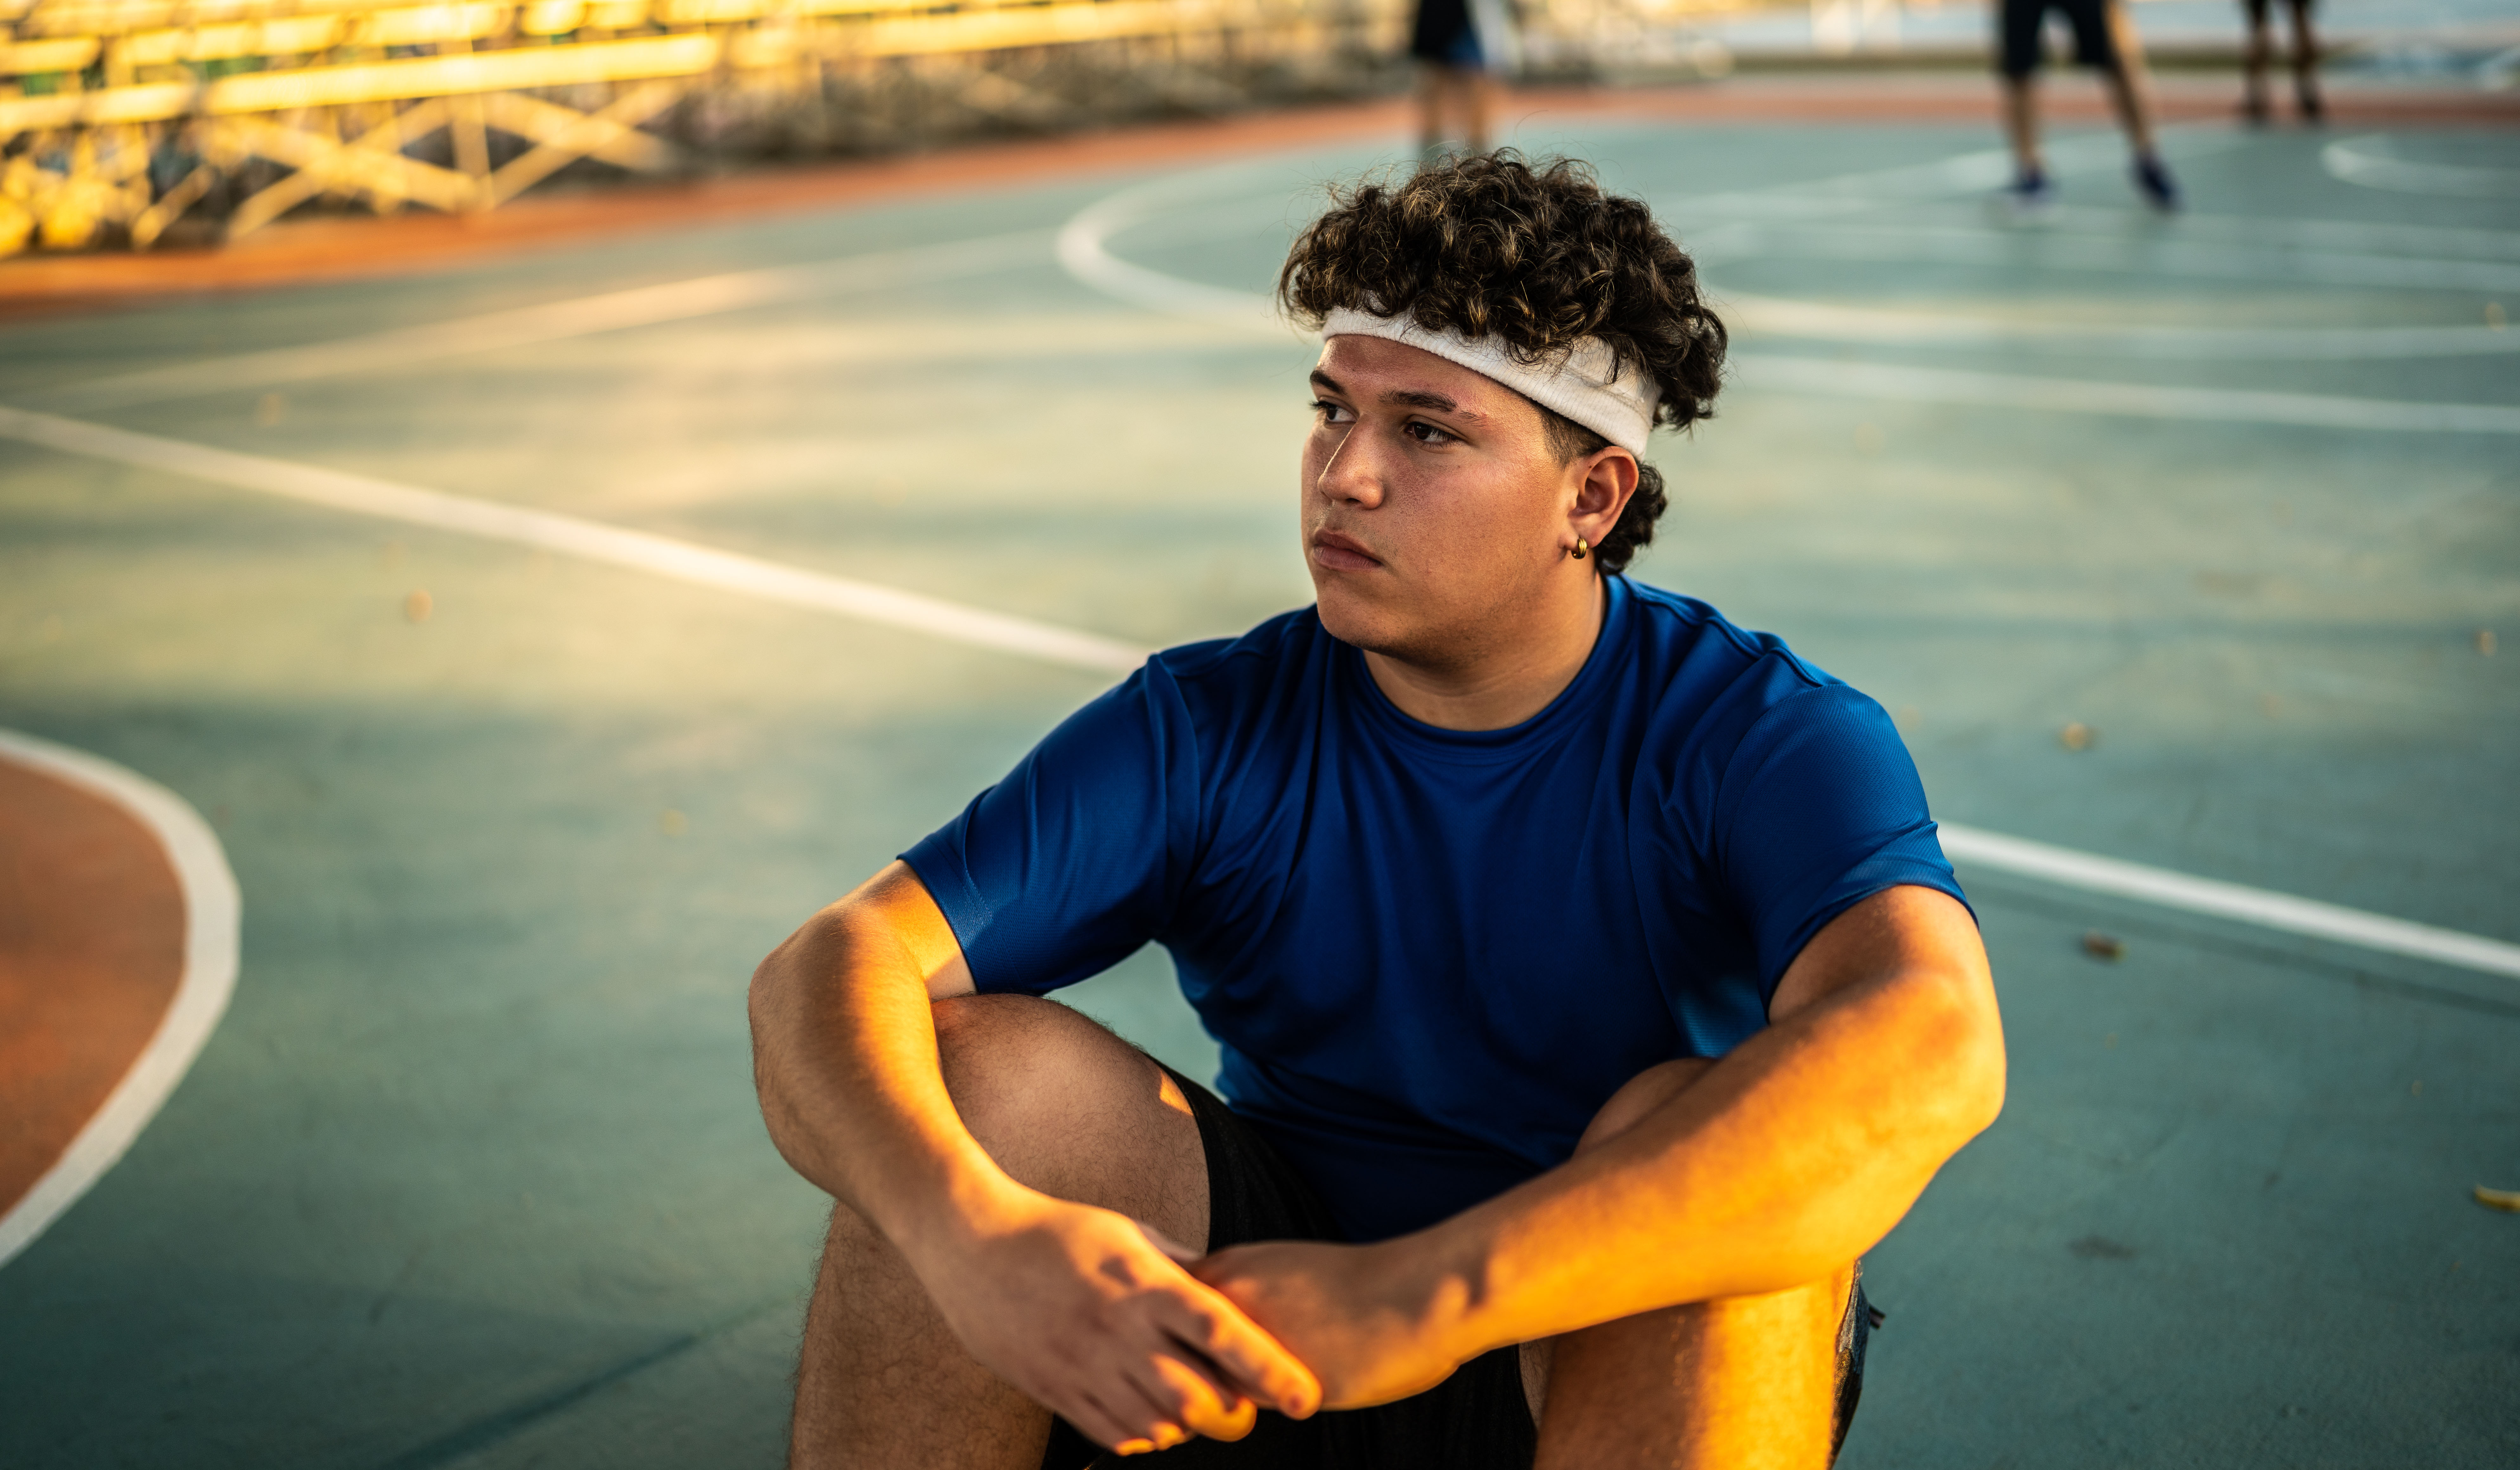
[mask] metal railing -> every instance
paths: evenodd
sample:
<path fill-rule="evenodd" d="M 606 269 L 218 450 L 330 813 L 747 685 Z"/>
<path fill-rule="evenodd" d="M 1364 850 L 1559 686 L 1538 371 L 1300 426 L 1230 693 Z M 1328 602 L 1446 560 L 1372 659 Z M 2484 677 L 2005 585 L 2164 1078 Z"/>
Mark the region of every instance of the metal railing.
<path fill-rule="evenodd" d="M 235 238 L 321 196 L 378 209 L 487 210 L 586 159 L 640 173 L 675 173 L 751 119 L 776 114 L 828 148 L 849 131 L 903 133 L 902 114 L 940 106 L 1039 127 L 1107 111 L 1115 89 L 1178 110 L 1233 107 L 1265 72 L 1286 90 L 1337 91 L 1400 49 L 1409 0 L 1037 0 L 1033 3 L 935 3 L 931 0 L 476 0 L 417 6 L 351 0 L 0 0 L 0 253 L 123 243 L 146 250 L 191 220 L 191 238 Z"/>

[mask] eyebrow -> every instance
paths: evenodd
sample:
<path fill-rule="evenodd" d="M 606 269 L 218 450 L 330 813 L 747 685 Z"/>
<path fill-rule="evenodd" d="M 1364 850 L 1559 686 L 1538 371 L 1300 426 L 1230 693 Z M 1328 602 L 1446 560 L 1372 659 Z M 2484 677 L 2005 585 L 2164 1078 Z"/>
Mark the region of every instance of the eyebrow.
<path fill-rule="evenodd" d="M 1447 395 L 1424 390 L 1393 390 L 1381 394 L 1381 402 L 1390 405 L 1417 407 L 1449 414 L 1473 422 L 1485 421 L 1485 415 L 1466 409 Z M 1345 394 L 1346 389 L 1334 379 L 1317 369 L 1309 375 L 1315 387 Z"/>

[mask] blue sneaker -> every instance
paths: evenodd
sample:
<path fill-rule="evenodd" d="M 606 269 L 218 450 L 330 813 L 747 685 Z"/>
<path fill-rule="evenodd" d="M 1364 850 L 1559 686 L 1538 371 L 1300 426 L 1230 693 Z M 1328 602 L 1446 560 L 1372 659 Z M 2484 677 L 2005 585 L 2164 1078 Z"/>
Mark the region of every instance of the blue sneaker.
<path fill-rule="evenodd" d="M 2144 155 L 2137 158 L 2132 168 L 2133 180 L 2138 192 L 2153 208 L 2165 213 L 2180 209 L 2181 202 L 2177 185 L 2165 166 L 2156 156 Z"/>
<path fill-rule="evenodd" d="M 2015 215 L 2033 215 L 2049 209 L 2055 204 L 2055 192 L 2051 182 L 2042 168 L 2032 167 L 2021 170 L 2010 185 L 2002 192 L 2000 199 Z"/>

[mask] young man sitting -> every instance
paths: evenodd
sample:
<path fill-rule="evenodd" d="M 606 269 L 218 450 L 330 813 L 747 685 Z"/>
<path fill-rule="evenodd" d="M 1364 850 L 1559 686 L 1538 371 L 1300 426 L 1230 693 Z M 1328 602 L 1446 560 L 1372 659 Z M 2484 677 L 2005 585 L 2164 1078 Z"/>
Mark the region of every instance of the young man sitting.
<path fill-rule="evenodd" d="M 1646 435 L 1708 415 L 1727 341 L 1687 258 L 1636 201 L 1604 196 L 1576 164 L 1534 169 L 1503 154 L 1350 191 L 1297 242 L 1280 282 L 1285 306 L 1326 333 L 1299 479 L 1302 544 L 1319 600 L 1236 639 L 1170 649 L 1053 731 L 1009 777 L 771 954 L 752 988 L 758 1083 L 773 1139 L 837 1204 L 808 1316 L 792 1436 L 797 1465 L 1040 1468 L 1156 1450 L 1189 1464 L 1347 1470 L 1824 1466 L 1857 1401 L 1867 1321 L 1856 1263 L 2002 1105 L 2003 1050 L 1988 967 L 1903 746 L 1877 705 L 1705 606 L 1620 575 L 1666 505 Z M 1219 1098 L 1044 995 L 1152 942 L 1161 942 L 1224 1057 Z"/>

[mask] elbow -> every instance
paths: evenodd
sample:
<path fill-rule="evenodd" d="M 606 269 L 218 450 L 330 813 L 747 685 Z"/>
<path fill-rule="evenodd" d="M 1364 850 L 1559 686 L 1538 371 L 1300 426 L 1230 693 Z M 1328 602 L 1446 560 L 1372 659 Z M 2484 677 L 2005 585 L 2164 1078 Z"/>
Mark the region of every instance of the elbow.
<path fill-rule="evenodd" d="M 2007 1061 L 2002 1022 L 1991 979 L 1983 970 L 1947 976 L 1934 1032 L 1934 1049 L 1948 1122 L 1954 1135 L 1954 1151 L 1995 1124 L 2004 1104 L 2007 1080 Z"/>
<path fill-rule="evenodd" d="M 756 1092 L 766 1126 L 780 1152 L 792 1158 L 788 1134 L 795 1113 L 792 1097 L 800 1060 L 806 1052 L 801 1033 L 808 1024 L 807 977 L 821 943 L 819 931 L 827 916 L 819 915 L 773 949 L 755 968 L 747 991 L 747 1013 Z"/>

